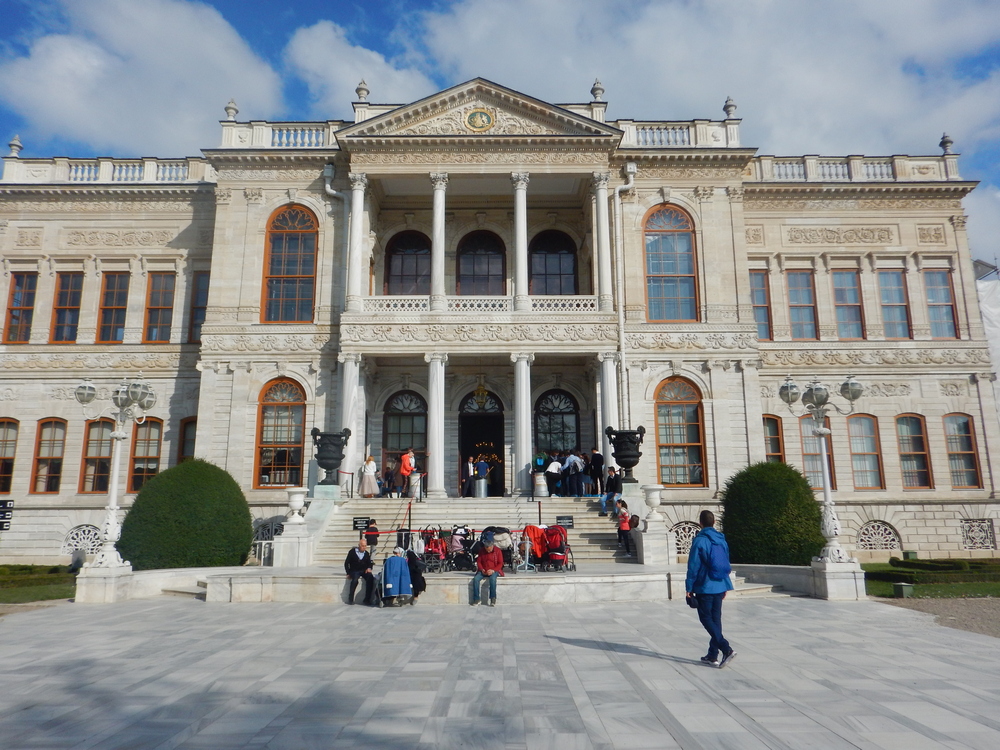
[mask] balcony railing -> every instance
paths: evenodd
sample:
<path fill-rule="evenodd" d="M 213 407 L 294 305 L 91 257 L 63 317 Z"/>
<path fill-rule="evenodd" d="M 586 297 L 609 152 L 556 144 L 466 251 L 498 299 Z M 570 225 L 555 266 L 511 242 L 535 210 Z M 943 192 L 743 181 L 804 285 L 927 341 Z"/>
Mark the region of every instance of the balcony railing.
<path fill-rule="evenodd" d="M 214 172 L 206 160 L 194 158 L 166 160 L 162 159 L 74 159 L 62 158 L 40 159 L 24 159 L 9 157 L 4 160 L 4 171 L 0 182 L 26 184 L 70 183 L 79 184 L 137 184 L 214 182 Z"/>
<path fill-rule="evenodd" d="M 831 157 L 808 156 L 790 157 L 760 156 L 752 160 L 749 169 L 750 173 L 744 180 L 748 182 L 921 182 L 954 181 L 961 179 L 958 168 L 958 154 L 948 154 L 940 156 L 914 156 L 868 157 L 861 156 Z"/>
<path fill-rule="evenodd" d="M 530 312 L 552 314 L 575 314 L 599 311 L 597 296 L 565 295 L 529 296 Z M 396 296 L 388 295 L 364 298 L 362 302 L 362 311 L 368 313 L 412 314 L 430 312 L 430 296 Z M 456 295 L 446 297 L 446 312 L 509 313 L 513 310 L 513 301 L 511 296 L 466 296 Z"/>

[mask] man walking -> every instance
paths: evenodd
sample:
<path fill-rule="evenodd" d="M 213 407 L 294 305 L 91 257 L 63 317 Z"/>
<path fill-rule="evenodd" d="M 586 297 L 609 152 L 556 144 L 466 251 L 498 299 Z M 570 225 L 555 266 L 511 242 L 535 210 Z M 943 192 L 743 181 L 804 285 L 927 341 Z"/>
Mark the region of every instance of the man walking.
<path fill-rule="evenodd" d="M 690 603 L 691 597 L 695 598 L 700 621 L 711 637 L 707 656 L 701 657 L 701 661 L 720 668 L 727 666 L 735 657 L 736 653 L 725 638 L 722 631 L 722 603 L 727 591 L 734 589 L 729 576 L 731 570 L 728 545 L 723 534 L 715 529 L 715 514 L 708 510 L 702 510 L 699 520 L 702 529 L 693 539 L 689 554 L 686 583 L 686 595 Z"/>

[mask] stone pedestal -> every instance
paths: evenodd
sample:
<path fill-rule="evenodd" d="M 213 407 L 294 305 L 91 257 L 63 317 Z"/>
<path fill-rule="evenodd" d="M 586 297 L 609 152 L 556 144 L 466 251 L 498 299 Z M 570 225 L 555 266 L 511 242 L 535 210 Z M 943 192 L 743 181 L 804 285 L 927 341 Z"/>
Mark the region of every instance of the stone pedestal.
<path fill-rule="evenodd" d="M 637 514 L 640 518 L 644 515 L 645 495 L 641 486 L 636 482 L 629 483 L 623 482 L 622 498 L 628 506 L 630 515 Z"/>
<path fill-rule="evenodd" d="M 545 475 L 543 472 L 534 473 L 534 497 L 536 498 L 549 497 Z"/>
<path fill-rule="evenodd" d="M 829 600 L 858 600 L 866 598 L 864 573 L 859 563 L 855 562 L 841 563 L 836 563 L 813 561 L 811 565 L 813 575 L 814 597 Z"/>
<path fill-rule="evenodd" d="M 294 525 L 285 525 L 283 532 L 273 539 L 273 567 L 303 567 L 308 566 L 312 563 L 313 547 L 313 537 L 309 532 L 306 524 L 298 524 Z"/>
<path fill-rule="evenodd" d="M 113 603 L 129 599 L 130 590 L 133 574 L 131 565 L 106 568 L 98 568 L 90 566 L 84 566 L 76 578 L 76 590 L 74 598 L 75 603 Z"/>
<path fill-rule="evenodd" d="M 671 565 L 677 563 L 676 544 L 675 535 L 668 530 L 663 516 L 657 511 L 661 501 L 661 493 L 664 488 L 660 485 L 642 485 L 642 490 L 647 511 L 638 529 L 632 530 L 632 538 L 635 544 L 639 565 Z M 629 503 L 630 513 L 642 516 L 640 512 Z"/>

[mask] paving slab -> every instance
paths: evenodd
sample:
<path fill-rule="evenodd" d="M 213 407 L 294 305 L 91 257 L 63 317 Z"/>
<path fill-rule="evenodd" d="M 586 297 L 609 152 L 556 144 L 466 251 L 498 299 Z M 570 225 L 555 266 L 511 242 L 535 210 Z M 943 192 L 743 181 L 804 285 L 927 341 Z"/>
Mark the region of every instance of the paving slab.
<path fill-rule="evenodd" d="M 868 601 L 837 603 L 806 599 L 732 599 L 724 607 L 725 631 L 740 656 L 723 671 L 698 662 L 708 643 L 693 611 L 678 602 L 463 607 L 423 605 L 383 610 L 322 604 L 210 604 L 171 596 L 109 605 L 64 604 L 0 617 L 0 748 L 338 748 L 602 748 L 889 750 L 900 748 L 1000 748 L 1000 639 L 938 626 L 930 615 Z"/>

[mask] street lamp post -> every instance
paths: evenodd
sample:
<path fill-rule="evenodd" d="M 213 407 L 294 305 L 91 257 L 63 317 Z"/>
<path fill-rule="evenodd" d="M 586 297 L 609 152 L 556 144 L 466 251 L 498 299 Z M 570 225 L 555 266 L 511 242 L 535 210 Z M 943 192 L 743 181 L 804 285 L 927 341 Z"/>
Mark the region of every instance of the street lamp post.
<path fill-rule="evenodd" d="M 822 466 L 823 500 L 821 531 L 826 540 L 826 544 L 818 557 L 814 558 L 817 562 L 829 562 L 833 563 L 856 562 L 841 546 L 838 538 L 841 531 L 832 496 L 827 441 L 830 431 L 825 425 L 827 416 L 831 408 L 844 415 L 853 414 L 855 401 L 863 395 L 865 389 L 852 375 L 848 375 L 844 382 L 840 385 L 839 392 L 849 403 L 849 408 L 845 410 L 830 402 L 830 388 L 814 378 L 802 393 L 789 374 L 779 390 L 779 397 L 787 404 L 789 411 L 796 414 L 792 406 L 801 397 L 802 404 L 814 423 L 813 435 L 819 439 Z"/>
<path fill-rule="evenodd" d="M 93 416 L 87 414 L 86 408 L 97 396 L 96 386 L 87 378 L 75 390 L 75 398 L 84 408 L 84 414 L 89 419 L 97 419 L 106 412 L 116 421 L 115 430 L 111 433 L 112 443 L 111 468 L 109 482 L 109 498 L 102 530 L 102 547 L 90 567 L 103 568 L 130 568 L 130 563 L 122 559 L 115 546 L 121 535 L 121 523 L 119 519 L 118 493 L 122 442 L 127 438 L 126 428 L 132 422 L 142 424 L 146 418 L 146 412 L 155 405 L 156 395 L 153 388 L 140 374 L 130 380 L 125 379 L 112 391 L 111 399 L 114 407 L 107 407 Z"/>

